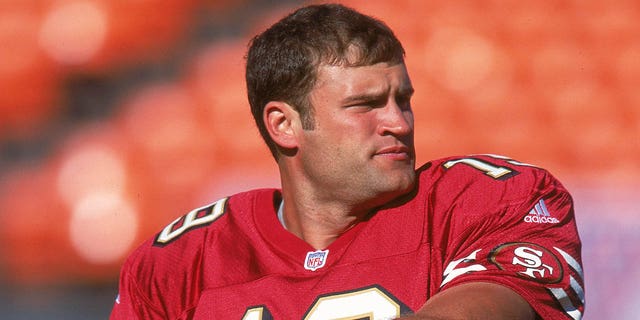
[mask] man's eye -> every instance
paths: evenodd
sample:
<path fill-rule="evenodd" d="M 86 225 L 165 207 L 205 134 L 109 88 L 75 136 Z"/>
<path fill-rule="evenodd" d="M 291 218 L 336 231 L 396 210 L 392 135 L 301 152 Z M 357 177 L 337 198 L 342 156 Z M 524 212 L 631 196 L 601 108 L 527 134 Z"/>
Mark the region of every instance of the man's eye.
<path fill-rule="evenodd" d="M 354 111 L 362 112 L 371 110 L 374 108 L 370 105 L 364 104 L 359 104 L 355 105 L 352 105 L 348 107 L 350 109 Z"/>
<path fill-rule="evenodd" d="M 409 109 L 411 106 L 411 97 L 409 96 L 400 96 L 396 98 L 396 102 L 400 108 L 405 109 Z"/>
<path fill-rule="evenodd" d="M 378 100 L 373 100 L 365 102 L 363 105 L 370 108 L 377 108 L 384 107 L 386 104 L 386 99 L 380 99 Z"/>
<path fill-rule="evenodd" d="M 372 101 L 367 101 L 359 102 L 355 104 L 348 106 L 349 108 L 353 108 L 366 110 L 370 110 L 376 108 L 384 107 L 385 103 L 384 101 L 370 100 Z"/>

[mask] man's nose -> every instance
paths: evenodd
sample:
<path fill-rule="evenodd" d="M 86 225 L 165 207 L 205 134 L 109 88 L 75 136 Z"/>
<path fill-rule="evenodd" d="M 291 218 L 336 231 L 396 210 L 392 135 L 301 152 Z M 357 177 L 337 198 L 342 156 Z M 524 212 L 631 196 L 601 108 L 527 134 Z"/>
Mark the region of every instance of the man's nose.
<path fill-rule="evenodd" d="M 380 135 L 386 135 L 405 136 L 413 133 L 414 123 L 413 113 L 410 107 L 401 107 L 395 101 L 390 101 L 381 113 L 380 130 Z"/>

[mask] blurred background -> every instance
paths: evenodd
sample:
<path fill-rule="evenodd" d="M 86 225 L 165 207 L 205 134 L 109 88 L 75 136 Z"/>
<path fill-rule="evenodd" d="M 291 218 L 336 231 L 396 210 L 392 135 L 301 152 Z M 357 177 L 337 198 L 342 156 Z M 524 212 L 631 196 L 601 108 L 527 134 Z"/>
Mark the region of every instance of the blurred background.
<path fill-rule="evenodd" d="M 232 0 L 0 0 L 0 313 L 3 319 L 107 319 L 117 291 L 117 277 L 124 258 L 136 245 L 188 210 L 246 188 L 279 186 L 277 170 L 252 123 L 244 87 L 243 58 L 249 38 L 303 2 L 290 1 Z M 640 250 L 636 249 L 640 239 L 640 89 L 640 3 L 634 0 L 563 0 L 445 1 L 400 0 L 390 1 L 350 0 L 341 2 L 387 21 L 403 42 L 416 92 L 414 103 L 419 163 L 443 156 L 482 153 L 502 154 L 549 169 L 574 193 L 586 275 L 587 308 L 584 319 L 636 319 L 640 311 Z"/>

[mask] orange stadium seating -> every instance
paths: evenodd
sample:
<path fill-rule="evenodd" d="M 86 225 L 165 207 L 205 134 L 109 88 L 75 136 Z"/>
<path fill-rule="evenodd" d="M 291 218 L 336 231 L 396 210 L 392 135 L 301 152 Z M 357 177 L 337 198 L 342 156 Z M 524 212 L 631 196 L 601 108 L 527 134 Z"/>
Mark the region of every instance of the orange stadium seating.
<path fill-rule="evenodd" d="M 56 136 L 39 156 L 13 163 L 9 147 L 1 149 L 0 166 L 0 239 L 3 255 L 0 266 L 8 280 L 20 284 L 113 281 L 126 254 L 138 243 L 187 210 L 249 187 L 278 186 L 277 168 L 254 127 L 245 97 L 243 57 L 248 39 L 295 5 L 261 6 L 258 15 L 242 13 L 253 1 L 180 0 L 164 1 L 50 0 L 0 1 L 0 145 L 34 142 L 34 136 Z M 413 103 L 417 126 L 416 142 L 420 163 L 436 157 L 454 154 L 487 153 L 505 154 L 549 169 L 571 185 L 637 186 L 640 175 L 640 22 L 640 4 L 636 1 L 514 1 L 420 1 L 414 0 L 384 1 L 348 0 L 342 2 L 384 19 L 404 43 L 416 94 Z M 95 121 L 71 121 L 66 110 L 65 82 L 75 76 L 109 77 L 143 63 L 177 63 L 181 71 L 170 76 L 155 76 L 113 100 L 113 111 Z M 195 41 L 188 36 L 197 29 L 203 12 L 232 13 L 245 18 L 243 35 Z M 55 123 L 63 123 L 64 132 L 49 132 Z"/>

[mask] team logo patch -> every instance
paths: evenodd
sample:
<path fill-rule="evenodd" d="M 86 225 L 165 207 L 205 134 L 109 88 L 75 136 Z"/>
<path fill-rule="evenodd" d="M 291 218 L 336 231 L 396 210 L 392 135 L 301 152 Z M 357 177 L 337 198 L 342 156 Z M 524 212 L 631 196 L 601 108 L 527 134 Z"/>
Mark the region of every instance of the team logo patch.
<path fill-rule="evenodd" d="M 304 267 L 308 270 L 314 271 L 318 269 L 323 267 L 325 265 L 329 250 L 319 250 L 312 252 L 308 252 L 306 256 Z"/>
<path fill-rule="evenodd" d="M 489 256 L 489 260 L 501 269 L 514 272 L 521 277 L 543 283 L 556 283 L 562 280 L 564 270 L 559 260 L 552 252 L 537 244 L 521 242 L 503 244 L 492 250 Z"/>

